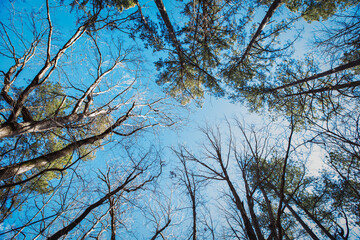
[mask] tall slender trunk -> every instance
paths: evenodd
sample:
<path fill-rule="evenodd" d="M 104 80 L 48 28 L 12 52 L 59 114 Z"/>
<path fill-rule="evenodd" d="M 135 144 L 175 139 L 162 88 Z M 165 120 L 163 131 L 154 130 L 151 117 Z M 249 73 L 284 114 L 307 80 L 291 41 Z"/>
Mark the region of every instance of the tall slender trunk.
<path fill-rule="evenodd" d="M 311 238 L 315 240 L 319 240 L 319 239 L 316 235 L 302 219 L 297 213 L 291 206 L 289 203 L 290 200 L 289 199 L 285 199 L 283 202 L 286 208 L 288 208 L 291 213 L 300 224 L 303 228 L 310 236 Z M 275 186 L 269 182 L 268 182 L 272 189 L 278 197 L 280 197 L 280 193 L 276 190 Z"/>
<path fill-rule="evenodd" d="M 194 193 L 191 197 L 192 201 L 192 208 L 193 224 L 193 235 L 192 239 L 195 240 L 197 239 L 197 216 L 196 201 Z"/>
<path fill-rule="evenodd" d="M 109 198 L 110 209 L 111 225 L 111 240 L 116 240 L 116 224 L 115 207 L 114 200 L 110 195 Z"/>
<path fill-rule="evenodd" d="M 219 163 L 222 171 L 224 175 L 224 178 L 228 185 L 233 196 L 235 205 L 240 212 L 243 222 L 244 222 L 245 228 L 246 233 L 250 240 L 257 240 L 257 237 L 255 233 L 250 220 L 246 212 L 243 201 L 242 201 L 237 192 L 231 181 L 226 168 L 223 161 L 221 153 L 217 148 L 216 151 Z"/>
<path fill-rule="evenodd" d="M 275 0 L 271 5 L 265 16 L 262 21 L 258 27 L 257 31 L 255 33 L 247 46 L 246 50 L 245 51 L 240 59 L 237 63 L 236 65 L 238 66 L 239 65 L 243 62 L 245 58 L 249 53 L 255 42 L 260 35 L 262 31 L 271 18 L 275 11 L 280 5 L 281 4 L 281 0 Z"/>
<path fill-rule="evenodd" d="M 297 201 L 296 200 L 292 198 L 293 201 L 295 202 L 296 206 L 303 210 L 307 216 L 317 224 L 317 225 L 323 232 L 325 234 L 332 240 L 336 240 L 336 238 L 322 225 L 320 221 L 318 221 L 316 217 L 312 214 Z"/>
<path fill-rule="evenodd" d="M 115 128 L 119 126 L 128 119 L 131 112 L 135 106 L 135 102 L 127 113 L 121 117 L 110 127 L 100 134 L 77 141 L 76 141 L 57 151 L 52 152 L 48 154 L 20 163 L 14 164 L 0 168 L 0 180 L 2 180 L 13 177 L 36 168 L 42 167 L 55 161 L 60 158 L 70 155 L 76 149 L 82 146 L 92 144 L 99 140 L 103 139 L 112 132 Z"/>
<path fill-rule="evenodd" d="M 285 190 L 286 172 L 287 164 L 289 159 L 291 144 L 293 133 L 294 133 L 295 125 L 293 118 L 292 116 L 291 118 L 291 131 L 288 140 L 287 148 L 282 169 L 280 187 L 279 202 L 278 206 L 277 219 L 276 223 L 278 228 L 278 233 L 279 239 L 282 239 L 282 232 L 281 219 L 281 215 L 283 212 L 283 210 L 282 205 L 285 198 L 284 192 Z"/>
<path fill-rule="evenodd" d="M 268 239 L 272 239 L 279 240 L 278 235 L 276 229 L 276 224 L 275 217 L 273 213 L 273 209 L 272 208 L 270 199 L 268 197 L 267 193 L 262 185 L 263 180 L 264 181 L 260 174 L 259 168 L 259 159 L 260 158 L 256 157 L 255 158 L 257 162 L 256 172 L 257 184 L 264 198 L 266 205 L 266 207 L 270 221 L 270 230 L 271 232 L 268 238 Z"/>
<path fill-rule="evenodd" d="M 264 198 L 266 205 L 266 206 L 270 221 L 270 229 L 271 233 L 270 236 L 275 239 L 277 240 L 279 239 L 276 230 L 276 223 L 274 215 L 272 209 L 271 203 L 264 188 L 261 186 L 259 186 L 259 188 Z"/>
<path fill-rule="evenodd" d="M 171 219 L 168 219 L 166 223 L 161 229 L 157 229 L 157 230 L 151 239 L 151 240 L 155 240 L 159 234 L 160 236 L 164 230 L 168 227 L 171 222 Z"/>
<path fill-rule="evenodd" d="M 165 7 L 162 0 L 155 0 L 156 5 L 164 22 L 169 34 L 171 41 L 175 48 L 180 60 L 181 65 L 183 65 L 183 56 L 180 44 L 177 39 L 174 28 L 173 27 L 170 20 Z"/>
<path fill-rule="evenodd" d="M 293 209 L 289 204 L 287 200 L 283 202 L 285 203 L 284 204 L 289 210 L 296 219 L 301 225 L 304 229 L 310 236 L 312 239 L 316 240 L 320 240 L 315 234 L 309 227 L 302 219 Z"/>
<path fill-rule="evenodd" d="M 245 185 L 247 203 L 249 210 L 252 222 L 257 236 L 259 240 L 264 240 L 264 237 L 261 231 L 261 229 L 256 215 L 254 209 L 254 200 L 251 193 L 249 184 L 248 183 L 245 172 L 244 173 L 245 169 L 242 169 L 242 174 Z"/>
<path fill-rule="evenodd" d="M 234 187 L 232 183 L 228 177 L 226 177 L 226 181 L 234 198 L 235 204 L 241 215 L 245 226 L 246 233 L 250 240 L 257 240 L 256 234 L 255 233 L 252 227 L 252 225 L 248 216 L 247 215 L 244 205 L 243 200 L 242 202 Z"/>
<path fill-rule="evenodd" d="M 356 88 L 354 87 L 360 86 L 360 81 L 353 81 L 355 82 L 350 82 L 342 84 L 338 84 L 330 86 L 328 86 L 316 89 L 312 89 L 307 91 L 297 93 L 286 95 L 285 96 L 285 97 L 300 96 L 298 95 L 312 94 L 324 92 L 328 91 L 345 89 L 350 88 Z"/>
<path fill-rule="evenodd" d="M 54 240 L 58 239 L 67 234 L 79 224 L 80 224 L 82 220 L 84 220 L 89 213 L 96 208 L 100 206 L 107 200 L 112 196 L 124 189 L 131 182 L 138 176 L 142 173 L 139 173 L 135 174 L 135 168 L 129 175 L 127 178 L 124 182 L 124 183 L 119 186 L 114 190 L 106 195 L 96 202 L 92 204 L 88 207 L 73 221 L 70 224 L 63 228 L 58 231 L 50 237 L 49 236 L 48 240 Z"/>
<path fill-rule="evenodd" d="M 313 80 L 323 77 L 342 71 L 355 67 L 360 65 L 360 59 L 358 59 L 354 61 L 348 63 L 326 71 L 318 74 L 312 75 L 314 76 L 309 77 L 287 84 L 274 88 L 265 90 L 264 92 L 267 93 L 271 93 L 276 91 L 303 83 Z"/>
<path fill-rule="evenodd" d="M 78 122 L 86 118 L 92 119 L 101 115 L 105 115 L 109 110 L 102 110 L 98 112 L 90 114 L 71 114 L 67 116 L 51 118 L 39 121 L 35 121 L 16 123 L 5 123 L 0 126 L 0 139 L 6 137 L 11 137 L 28 133 L 32 133 L 48 131 L 54 129 L 59 128 L 63 128 L 67 124 L 71 122 Z"/>

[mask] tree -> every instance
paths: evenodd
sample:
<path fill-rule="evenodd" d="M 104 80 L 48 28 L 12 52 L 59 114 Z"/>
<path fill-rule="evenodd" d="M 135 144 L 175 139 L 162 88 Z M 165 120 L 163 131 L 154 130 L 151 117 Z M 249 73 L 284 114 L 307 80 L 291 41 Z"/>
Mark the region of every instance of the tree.
<path fill-rule="evenodd" d="M 225 194 L 233 205 L 224 208 L 226 221 L 228 225 L 228 237 L 241 239 L 241 237 L 252 239 L 290 239 L 308 236 L 312 239 L 321 239 L 319 235 L 321 231 L 333 240 L 337 233 L 328 230 L 329 224 L 336 224 L 337 220 L 328 215 L 323 218 L 316 218 L 316 214 L 309 211 L 321 212 L 324 205 L 305 205 L 306 197 L 316 193 L 307 192 L 309 188 L 316 185 L 316 180 L 306 177 L 306 171 L 301 159 L 297 160 L 295 150 L 300 147 L 292 144 L 295 133 L 296 122 L 291 122 L 287 138 L 279 142 L 279 136 L 275 139 L 271 138 L 267 128 L 261 130 L 247 129 L 237 120 L 234 124 L 227 123 L 229 130 L 228 140 L 224 142 L 224 136 L 220 135 L 219 129 L 215 130 L 210 128 L 202 129 L 205 137 L 206 143 L 201 146 L 200 154 L 195 154 L 187 148 L 183 147 L 177 152 L 177 156 L 185 161 L 195 163 L 200 167 L 196 176 L 209 182 L 218 181 L 223 182 L 228 190 Z M 313 220 L 317 229 L 308 223 Z M 241 175 L 241 180 L 235 177 Z M 243 196 L 238 192 L 244 191 Z M 216 188 L 221 189 L 217 183 Z M 299 196 L 303 196 L 300 201 Z M 238 127 L 233 129 L 234 125 Z"/>
<path fill-rule="evenodd" d="M 111 238 L 115 239 L 116 232 L 115 219 L 115 215 L 113 211 L 115 211 L 115 207 L 113 199 L 114 195 L 120 192 L 125 192 L 130 193 L 136 191 L 140 189 L 147 183 L 153 181 L 156 176 L 152 176 L 141 183 L 134 186 L 127 186 L 131 183 L 142 174 L 147 167 L 146 165 L 144 170 L 142 166 L 137 165 L 133 167 L 132 171 L 129 171 L 128 174 L 121 184 L 118 184 L 112 191 L 110 186 L 108 193 L 97 201 L 93 203 L 86 207 L 84 211 L 69 224 L 51 235 L 48 239 L 58 239 L 65 235 L 66 235 L 85 219 L 93 210 L 99 207 L 106 202 L 109 201 L 110 206 L 111 226 Z M 107 181 L 109 179 L 103 179 Z M 138 163 L 141 164 L 141 161 Z M 109 185 L 109 182 L 106 183 Z"/>
<path fill-rule="evenodd" d="M 324 21 L 335 14 L 339 9 L 343 9 L 347 7 L 353 6 L 359 3 L 358 1 L 334 0 L 325 2 L 316 0 L 314 1 L 310 1 L 306 0 L 302 1 L 296 1 L 290 0 L 285 2 L 286 6 L 293 12 L 300 12 L 302 16 L 305 20 L 310 22 L 313 21 Z"/>
<path fill-rule="evenodd" d="M 204 207 L 202 201 L 201 190 L 205 187 L 203 182 L 199 178 L 197 175 L 196 167 L 188 161 L 186 151 L 188 151 L 180 146 L 179 150 L 172 149 L 175 154 L 180 161 L 181 165 L 178 169 L 171 171 L 171 178 L 175 179 L 179 182 L 180 186 L 183 186 L 184 190 L 188 197 L 190 201 L 189 207 L 191 214 L 191 224 L 190 231 L 188 239 L 192 239 L 194 240 L 198 239 L 201 232 L 200 229 L 213 229 L 206 225 L 204 226 L 200 225 L 200 208 Z"/>
<path fill-rule="evenodd" d="M 327 101 L 328 96 L 335 92 L 335 99 L 337 93 L 351 92 L 358 87 L 359 83 L 352 70 L 359 65 L 359 59 L 352 53 L 357 51 L 357 14 L 355 8 L 359 1 L 279 1 L 275 0 L 250 3 L 235 4 L 230 1 L 215 1 L 185 2 L 180 6 L 181 12 L 185 17 L 185 21 L 174 24 L 162 1 L 154 1 L 160 16 L 159 22 L 147 16 L 137 1 L 138 12 L 137 24 L 141 37 L 149 46 L 153 46 L 155 51 L 161 51 L 167 54 L 167 58 L 155 62 L 160 73 L 157 83 L 163 86 L 170 95 L 178 99 L 184 104 L 193 99 L 201 100 L 206 91 L 217 96 L 228 96 L 235 101 L 246 101 L 252 110 L 258 110 L 264 107 L 275 108 L 289 115 L 289 107 L 281 103 L 281 99 L 296 99 L 300 96 L 303 101 L 297 101 L 297 105 L 305 105 L 306 99 L 323 102 Z M 296 59 L 287 61 L 292 54 L 291 48 L 301 35 L 301 30 L 294 38 L 284 42 L 280 39 L 286 33 L 291 34 L 304 24 L 300 20 L 324 22 L 330 18 L 334 21 L 342 19 L 343 28 L 330 27 L 328 39 L 323 40 L 321 45 L 328 45 L 332 41 L 337 43 L 331 45 L 343 50 L 339 55 L 343 60 L 335 59 L 334 63 L 335 67 L 331 67 L 327 70 L 314 69 L 307 61 L 303 62 Z M 250 27 L 253 16 L 252 9 L 266 8 L 264 16 L 259 23 Z M 101 8 L 116 6 L 117 2 L 106 2 L 107 6 L 95 3 L 91 5 Z M 348 11 L 353 14 L 350 21 L 337 13 Z M 299 72 L 299 68 L 291 69 L 292 64 L 300 66 L 305 65 L 305 69 Z M 345 70 L 350 70 L 345 75 L 333 76 Z M 277 74 L 272 74 L 275 67 L 279 67 Z M 277 12 L 289 13 L 278 17 Z M 78 6 L 86 5 L 89 1 L 85 1 Z M 319 66 L 318 61 L 312 65 Z M 310 76 L 306 68 L 310 68 Z"/>
<path fill-rule="evenodd" d="M 46 1 L 34 10 L 25 3 L 14 2 L 14 8 L 0 19 L 0 54 L 3 65 L 0 97 L 0 236 L 7 238 L 48 238 L 52 239 L 123 238 L 260 239 L 355 239 L 359 221 L 359 116 L 358 112 L 359 88 L 359 1 L 311 1 L 275 0 L 237 2 L 229 0 L 178 1 L 170 4 L 161 0 L 150 1 L 90 0 Z M 156 96 L 157 89 L 153 87 L 149 96 L 143 84 L 145 69 L 151 63 L 158 69 L 156 81 L 172 97 L 184 104 L 194 100 L 199 104 L 207 93 L 246 103 L 252 111 L 268 110 L 277 119 L 284 117 L 285 128 L 271 125 L 264 129 L 248 128 L 237 120 L 227 123 L 225 128 L 206 127 L 201 130 L 205 140 L 199 151 L 181 145 L 174 152 L 179 161 L 164 168 L 171 176 L 159 178 L 165 165 L 157 153 L 147 149 L 146 132 L 156 126 L 171 126 L 175 121 L 166 99 Z M 309 176 L 304 149 L 319 145 L 326 153 L 323 158 L 327 168 L 318 176 Z M 301 27 L 314 27 L 309 22 L 321 22 L 322 32 L 316 35 L 315 50 L 300 58 L 296 43 L 302 37 L 308 37 Z M 72 31 L 57 18 L 62 14 L 72 22 Z M 184 195 L 173 200 L 172 194 Z M 107 158 L 116 159 L 110 164 Z M 138 225 L 145 225 L 140 232 Z"/>
<path fill-rule="evenodd" d="M 359 168 L 359 123 L 359 113 L 354 105 L 354 108 L 337 115 L 336 118 L 325 122 L 325 124 L 314 124 L 311 130 L 314 134 L 312 142 L 318 145 L 325 150 L 326 154 L 324 161 L 329 168 L 324 170 L 318 182 L 321 182 L 328 201 L 332 201 L 331 206 L 333 206 L 332 211 L 338 211 L 340 218 L 346 219 L 346 235 L 352 234 L 350 226 L 359 222 L 359 210 L 356 203 L 360 197 L 358 172 Z"/>
<path fill-rule="evenodd" d="M 86 168 L 86 163 L 80 162 L 82 165 L 77 170 L 61 179 L 60 184 L 55 187 L 52 196 L 40 195 L 45 198 L 43 202 L 36 199 L 29 200 L 29 204 L 22 206 L 28 211 L 16 213 L 24 218 L 18 220 L 13 219 L 13 228 L 0 234 L 10 238 L 23 235 L 30 237 L 45 237 L 51 239 L 67 238 L 72 239 L 85 239 L 91 237 L 100 237 L 117 238 L 122 231 L 131 229 L 133 224 L 129 219 L 135 215 L 137 206 L 141 206 L 145 200 L 142 195 L 147 195 L 151 193 L 149 185 L 154 184 L 156 180 L 162 172 L 162 164 L 158 154 L 154 149 L 141 153 L 133 148 L 127 147 L 120 157 L 105 167 L 105 171 L 96 171 L 98 178 L 94 177 L 95 171 L 91 172 L 87 168 L 84 172 L 79 169 Z M 38 212 L 31 210 L 31 201 L 39 209 Z"/>
<path fill-rule="evenodd" d="M 26 195 L 35 190 L 40 193 L 52 191 L 50 181 L 56 178 L 60 178 L 79 161 L 93 158 L 97 149 L 107 143 L 114 141 L 124 141 L 128 136 L 133 136 L 147 128 L 159 125 L 171 125 L 173 120 L 159 107 L 164 103 L 162 98 L 144 99 L 133 89 L 138 88 L 136 76 L 132 79 L 128 79 L 124 76 L 130 73 L 125 70 L 124 66 L 131 68 L 136 62 L 136 58 L 131 47 L 127 48 L 122 45 L 119 39 L 106 34 L 111 22 L 108 15 L 103 15 L 102 9 L 86 15 L 74 32 L 61 34 L 67 39 L 63 40 L 58 34 L 57 29 L 58 23 L 52 19 L 52 8 L 58 6 L 50 6 L 50 2 L 46 1 L 45 11 L 35 12 L 23 19 L 30 28 L 25 30 L 21 25 L 12 25 L 12 19 L 1 21 L 2 30 L 1 55 L 7 59 L 8 70 L 2 71 L 3 83 L 1 87 L 1 120 L 0 131 L 1 145 L 0 188 L 2 192 L 1 205 L 2 221 L 8 217 L 12 209 L 16 210 L 26 199 Z M 8 17 L 17 16 L 19 9 L 14 9 Z M 89 47 L 84 52 L 84 46 Z M 111 41 L 111 45 L 105 42 Z"/>
<path fill-rule="evenodd" d="M 231 78 L 231 71 L 229 84 L 234 88 L 231 97 L 235 100 L 242 100 L 247 103 L 251 110 L 258 111 L 264 108 L 287 115 L 296 114 L 300 120 L 310 115 L 315 119 L 321 118 L 321 115 L 326 114 L 330 111 L 334 112 L 338 111 L 344 101 L 358 97 L 358 89 L 359 85 L 358 74 L 359 59 L 357 55 L 357 30 L 358 26 L 356 6 L 357 2 L 324 1 L 302 1 L 304 3 L 287 1 L 286 6 L 292 11 L 300 11 L 305 19 L 318 21 L 322 16 L 324 20 L 331 16 L 331 21 L 326 22 L 326 27 L 319 31 L 325 33 L 316 37 L 316 43 L 319 48 L 303 60 L 289 58 L 283 59 L 276 56 L 272 57 L 276 64 L 276 70 L 264 70 L 272 73 L 263 72 L 257 75 L 253 74 L 240 79 L 234 72 L 235 78 Z M 326 62 L 322 63 L 316 59 L 319 54 L 330 58 Z M 345 13 L 333 14 L 337 9 L 347 9 Z M 313 12 L 322 12 L 314 18 Z M 255 70 L 256 63 L 249 66 Z M 232 83 L 239 80 L 237 84 Z M 247 73 L 252 71 L 243 71 Z"/>
<path fill-rule="evenodd" d="M 281 0 L 275 0 L 270 6 L 263 19 L 259 25 L 256 31 L 253 35 L 250 41 L 240 59 L 237 64 L 238 65 L 243 63 L 245 59 L 245 58 L 248 54 L 258 38 L 259 38 L 262 31 L 266 25 L 270 20 L 272 16 L 276 10 L 280 5 L 281 4 Z"/>
<path fill-rule="evenodd" d="M 173 231 L 167 231 L 168 229 L 172 229 L 173 219 L 176 212 L 174 205 L 172 202 L 172 194 L 166 195 L 161 191 L 154 189 L 152 193 L 148 195 L 151 200 L 143 205 L 142 211 L 143 213 L 143 217 L 149 221 L 151 229 L 152 234 L 150 239 L 155 240 L 160 236 L 164 239 L 174 237 Z"/>

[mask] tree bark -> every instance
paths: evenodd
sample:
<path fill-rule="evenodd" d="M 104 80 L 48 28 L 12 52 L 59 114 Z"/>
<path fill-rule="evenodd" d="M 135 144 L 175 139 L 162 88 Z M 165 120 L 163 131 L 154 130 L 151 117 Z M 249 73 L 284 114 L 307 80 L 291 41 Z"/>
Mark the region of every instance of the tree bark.
<path fill-rule="evenodd" d="M 289 202 L 290 201 L 285 199 L 283 202 L 284 202 L 285 208 L 286 206 L 295 218 L 300 224 L 303 228 L 310 236 L 311 238 L 315 240 L 319 240 L 319 239 L 316 235 L 308 226 L 301 218 L 294 209 L 290 206 Z M 275 186 L 269 182 L 268 182 L 272 189 L 278 197 L 280 197 L 280 193 L 276 190 Z"/>
<path fill-rule="evenodd" d="M 290 200 L 293 200 L 298 207 L 303 210 L 310 219 L 314 221 L 317 225 L 324 233 L 325 234 L 332 240 L 336 240 L 336 238 L 332 235 L 331 234 L 321 223 L 321 222 L 317 220 L 315 216 L 312 214 L 297 201 L 293 198 Z"/>
<path fill-rule="evenodd" d="M 303 83 L 313 80 L 323 77 L 342 71 L 355 67 L 360 65 L 360 59 L 358 59 L 354 61 L 348 63 L 326 71 L 318 74 L 316 74 L 310 77 L 287 84 L 274 88 L 265 90 L 264 92 L 267 93 L 271 93 L 276 91 Z"/>
<path fill-rule="evenodd" d="M 285 97 L 300 96 L 298 95 L 313 94 L 318 93 L 335 90 L 339 90 L 349 88 L 354 88 L 358 86 L 360 86 L 360 81 L 353 81 L 355 82 L 350 82 L 342 84 L 338 84 L 331 86 L 324 87 L 322 88 L 314 89 L 302 92 L 286 95 L 285 96 Z"/>
<path fill-rule="evenodd" d="M 271 5 L 265 16 L 262 21 L 258 27 L 257 31 L 256 31 L 248 45 L 240 60 L 238 61 L 237 66 L 241 64 L 244 60 L 246 56 L 247 56 L 256 40 L 260 35 L 262 31 L 271 18 L 275 11 L 280 5 L 281 4 L 281 0 L 275 0 Z"/>
<path fill-rule="evenodd" d="M 183 56 L 180 44 L 178 41 L 176 37 L 175 31 L 171 23 L 162 0 L 155 0 L 156 5 L 164 22 L 169 34 L 171 40 L 173 44 L 180 59 L 181 65 L 183 65 Z"/>
<path fill-rule="evenodd" d="M 14 164 L 0 168 L 0 180 L 7 179 L 31 170 L 34 168 L 42 167 L 55 161 L 60 158 L 71 154 L 75 149 L 85 145 L 93 144 L 93 143 L 104 138 L 109 134 L 117 127 L 121 125 L 122 123 L 128 119 L 131 112 L 135 106 L 135 102 L 129 110 L 128 110 L 126 114 L 121 117 L 110 127 L 100 134 L 74 142 L 59 150 L 36 158 L 20 163 Z"/>
<path fill-rule="evenodd" d="M 134 169 L 127 178 L 124 183 L 119 186 L 114 190 L 106 195 L 96 202 L 92 204 L 84 210 L 80 216 L 79 216 L 73 221 L 71 223 L 48 238 L 48 240 L 54 240 L 58 239 L 67 234 L 79 224 L 83 220 L 84 220 L 89 213 L 96 208 L 100 206 L 107 200 L 112 196 L 119 192 L 119 191 L 124 190 L 127 185 L 131 182 L 138 176 L 142 173 L 140 172 L 134 175 L 136 169 Z"/>
<path fill-rule="evenodd" d="M 109 198 L 110 209 L 111 225 L 111 240 L 116 240 L 116 224 L 115 207 L 114 200 L 110 195 Z"/>
<path fill-rule="evenodd" d="M 259 240 L 264 240 L 264 237 L 261 231 L 261 229 L 256 215 L 254 209 L 254 200 L 251 193 L 249 184 L 248 183 L 245 172 L 243 172 L 247 169 L 242 169 L 242 175 L 244 180 L 246 193 L 247 203 L 249 210 L 252 222 L 253 223 L 256 234 Z"/>
<path fill-rule="evenodd" d="M 192 228 L 193 228 L 193 232 L 192 236 L 193 235 L 192 239 L 195 240 L 197 239 L 197 216 L 196 203 L 195 194 L 191 194 L 192 208 L 193 225 Z"/>
<path fill-rule="evenodd" d="M 164 226 L 160 229 L 157 230 L 151 239 L 151 240 L 155 240 L 157 237 L 159 235 L 168 227 L 171 222 L 171 219 L 168 219 L 168 220 Z"/>
<path fill-rule="evenodd" d="M 100 115 L 104 115 L 109 112 L 106 110 L 102 110 L 94 113 L 86 114 L 83 113 L 79 114 L 71 114 L 67 116 L 62 117 L 58 117 L 36 121 L 17 123 L 9 123 L 7 122 L 0 126 L 0 139 L 6 137 L 11 137 L 19 135 L 30 133 L 42 132 L 52 130 L 58 128 L 63 128 L 67 124 L 73 122 L 78 122 L 86 118 L 92 119 Z"/>

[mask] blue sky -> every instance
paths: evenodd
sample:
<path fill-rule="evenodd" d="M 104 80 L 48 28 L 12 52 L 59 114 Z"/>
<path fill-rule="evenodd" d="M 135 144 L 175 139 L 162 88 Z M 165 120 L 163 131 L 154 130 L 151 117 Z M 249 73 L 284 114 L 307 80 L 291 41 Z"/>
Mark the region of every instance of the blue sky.
<path fill-rule="evenodd" d="M 223 120 L 227 119 L 231 120 L 236 117 L 247 124 L 253 124 L 259 126 L 265 125 L 271 120 L 267 113 L 255 114 L 257 113 L 250 113 L 244 105 L 240 103 L 234 103 L 225 98 L 217 98 L 212 96 L 206 95 L 201 108 L 193 103 L 183 108 L 172 101 L 177 108 L 174 112 L 182 114 L 181 118 L 183 118 L 178 124 L 171 128 L 157 128 L 154 130 L 149 130 L 149 134 L 139 137 L 138 144 L 144 143 L 144 146 L 155 145 L 163 150 L 163 158 L 167 166 L 164 173 L 164 178 L 167 178 L 169 174 L 177 165 L 177 160 L 174 154 L 173 155 L 169 147 L 175 147 L 179 144 L 185 144 L 188 146 L 196 146 L 202 142 L 202 135 L 197 129 L 206 125 L 214 126 L 219 124 L 221 129 L 226 133 L 227 127 Z M 142 57 L 147 70 L 142 72 L 143 77 L 141 83 L 147 86 L 149 95 L 165 96 L 159 87 L 155 83 L 157 73 L 153 65 L 153 60 L 159 56 L 151 53 L 151 50 L 145 50 Z M 66 10 L 52 9 L 52 18 L 56 26 L 60 27 L 61 34 L 66 40 L 66 35 L 75 29 L 74 21 L 75 16 Z M 89 168 L 85 171 L 90 171 L 94 174 L 98 168 L 105 168 L 105 161 L 121 156 L 115 150 L 111 149 L 113 145 L 105 146 L 103 150 L 99 150 L 97 157 L 94 161 L 86 163 Z M 305 30 L 305 37 L 297 43 L 295 50 L 297 56 L 301 56 L 310 50 L 306 42 L 317 25 L 317 24 L 309 25 L 303 22 Z M 311 167 L 315 173 L 322 163 L 322 152 L 316 149 L 315 153 L 310 158 L 312 162 Z M 40 5 L 44 7 L 44 2 L 39 0 L 34 1 L 16 2 L 23 6 L 30 6 Z M 0 16 L 2 19 L 7 17 L 5 8 L 1 6 L 10 3 L 6 1 L 0 1 Z M 169 13 L 171 13 L 171 7 L 177 6 L 171 1 L 164 1 Z M 283 134 L 286 128 L 272 129 L 274 134 Z M 174 14 L 170 14 L 172 20 L 176 22 L 181 20 L 181 16 Z M 0 57 L 0 65 L 7 66 L 10 62 Z M 82 72 L 70 74 L 71 76 L 81 78 Z M 77 50 L 88 50 L 87 46 L 81 45 Z M 125 70 L 119 70 L 118 75 L 126 75 Z M 277 120 L 281 124 L 286 125 L 280 116 Z M 149 12 L 156 14 L 156 8 L 150 8 Z M 292 38 L 295 34 L 292 32 L 284 38 Z M 125 37 L 123 41 L 132 41 Z M 137 46 L 142 47 L 142 43 L 140 41 Z M 129 78 L 131 78 L 133 73 L 129 73 Z M 79 44 L 86 44 L 85 40 Z M 120 77 L 114 74 L 113 78 Z M 262 15 L 259 14 L 259 21 Z M 74 59 L 79 61 L 82 59 Z M 70 63 L 69 69 L 72 67 Z"/>

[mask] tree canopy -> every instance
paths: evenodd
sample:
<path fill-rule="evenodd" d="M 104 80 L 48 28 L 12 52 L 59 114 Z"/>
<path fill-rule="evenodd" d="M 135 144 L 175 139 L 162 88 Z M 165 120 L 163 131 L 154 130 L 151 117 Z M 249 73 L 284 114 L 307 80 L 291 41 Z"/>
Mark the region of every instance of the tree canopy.
<path fill-rule="evenodd" d="M 360 113 L 359 108 L 360 70 L 360 0 L 274 0 L 252 1 L 214 0 L 145 1 L 131 0 L 60 0 L 12 1 L 4 1 L 0 21 L 0 92 L 0 238 L 13 239 L 174 239 L 245 239 L 256 240 L 275 239 L 357 239 L 360 235 L 360 169 Z M 186 121 L 187 110 L 203 106 L 209 96 L 243 105 L 248 109 L 232 120 L 226 119 L 216 126 L 199 122 L 200 128 L 197 132 Z M 169 146 L 171 131 L 178 128 L 191 130 L 192 139 L 175 139 L 179 146 Z M 249 111 L 263 118 L 262 127 L 242 123 L 251 121 Z M 312 164 L 324 166 L 314 172 Z"/>

